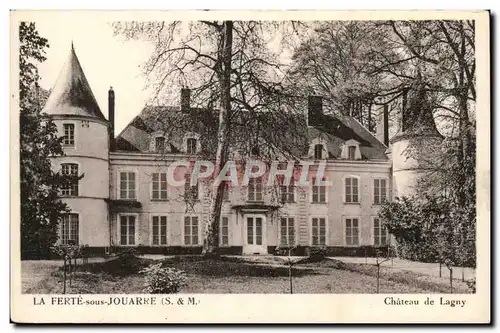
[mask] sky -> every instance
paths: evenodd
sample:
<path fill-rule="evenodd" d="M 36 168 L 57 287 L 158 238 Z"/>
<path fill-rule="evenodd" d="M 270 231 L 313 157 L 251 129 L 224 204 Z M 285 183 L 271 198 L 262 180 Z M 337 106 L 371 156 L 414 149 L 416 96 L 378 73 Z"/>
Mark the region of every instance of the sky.
<path fill-rule="evenodd" d="M 115 136 L 142 110 L 151 93 L 144 89 L 145 78 L 142 74 L 141 67 L 148 58 L 152 51 L 152 46 L 142 41 L 126 41 L 122 36 L 113 36 L 113 31 L 110 23 L 105 20 L 103 16 L 93 17 L 89 15 L 74 15 L 70 12 L 59 12 L 56 16 L 52 15 L 50 20 L 42 18 L 34 20 L 40 36 L 47 38 L 50 46 L 46 54 L 47 60 L 39 65 L 39 70 L 41 78 L 40 86 L 47 90 L 52 88 L 69 54 L 72 42 L 84 72 L 103 114 L 107 117 L 108 111 L 107 97 L 109 88 L 112 86 L 115 93 Z"/>

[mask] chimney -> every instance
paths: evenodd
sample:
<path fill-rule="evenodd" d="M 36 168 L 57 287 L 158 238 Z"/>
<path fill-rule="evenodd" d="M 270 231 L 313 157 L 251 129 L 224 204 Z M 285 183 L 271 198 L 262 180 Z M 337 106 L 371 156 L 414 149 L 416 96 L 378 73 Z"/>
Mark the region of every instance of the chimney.
<path fill-rule="evenodd" d="M 389 146 L 389 118 L 388 105 L 386 104 L 380 104 L 382 105 L 377 105 L 376 113 L 377 121 L 376 136 L 378 140 L 382 142 L 387 146 Z"/>
<path fill-rule="evenodd" d="M 308 99 L 308 126 L 314 126 L 318 125 L 321 121 L 321 117 L 323 113 L 323 108 L 322 97 L 320 96 L 309 96 Z"/>
<path fill-rule="evenodd" d="M 108 92 L 108 119 L 110 124 L 109 131 L 109 148 L 112 152 L 115 148 L 115 137 L 114 133 L 115 123 L 115 95 L 112 87 L 111 86 Z"/>
<path fill-rule="evenodd" d="M 191 91 L 189 88 L 181 88 L 181 111 L 185 111 L 183 112 L 189 111 L 190 107 L 190 103 Z"/>

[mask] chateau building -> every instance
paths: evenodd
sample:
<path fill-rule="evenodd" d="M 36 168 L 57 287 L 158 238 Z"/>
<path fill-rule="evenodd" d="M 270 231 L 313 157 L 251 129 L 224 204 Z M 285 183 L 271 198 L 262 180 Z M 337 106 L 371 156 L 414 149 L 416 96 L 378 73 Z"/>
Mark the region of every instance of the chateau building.
<path fill-rule="evenodd" d="M 181 107 L 145 107 L 116 138 L 114 132 L 115 110 L 115 92 L 109 89 L 108 120 L 102 113 L 73 48 L 42 110 L 51 116 L 63 138 L 65 156 L 52 159 L 53 167 L 63 173 L 85 176 L 61 192 L 61 199 L 69 205 L 71 212 L 62 219 L 59 230 L 61 243 L 87 244 L 90 249 L 100 253 L 111 251 L 117 247 L 136 247 L 148 253 L 200 253 L 203 242 L 203 223 L 208 218 L 209 202 L 204 182 L 173 187 L 167 180 L 167 170 L 175 161 L 197 161 L 205 148 L 203 129 L 207 124 L 203 117 L 193 116 L 201 110 L 190 107 L 190 90 L 181 90 Z M 413 136 L 400 134 L 389 148 L 387 107 L 381 107 L 381 120 L 377 129 L 378 139 L 353 118 L 348 116 L 339 117 L 323 114 L 321 97 L 310 96 L 303 123 L 308 138 L 307 147 L 301 154 L 301 159 L 310 163 L 316 172 L 320 162 L 324 163 L 324 179 L 330 181 L 333 186 L 315 185 L 313 172 L 309 177 L 310 184 L 306 186 L 277 186 L 276 196 L 266 189 L 266 185 L 258 179 L 250 179 L 249 184 L 230 188 L 225 193 L 219 227 L 219 244 L 221 253 L 248 254 L 273 254 L 278 246 L 298 246 L 303 249 L 326 246 L 332 255 L 364 255 L 367 248 L 373 255 L 373 250 L 387 248 L 390 238 L 376 215 L 383 200 L 389 200 L 399 192 L 404 193 L 410 186 L 407 181 L 414 172 L 414 166 L 407 168 L 401 152 Z M 160 117 L 167 118 L 173 114 L 187 115 L 184 119 L 193 119 L 192 130 L 170 135 L 154 127 Z M 188 168 L 178 167 L 179 173 L 187 178 Z"/>

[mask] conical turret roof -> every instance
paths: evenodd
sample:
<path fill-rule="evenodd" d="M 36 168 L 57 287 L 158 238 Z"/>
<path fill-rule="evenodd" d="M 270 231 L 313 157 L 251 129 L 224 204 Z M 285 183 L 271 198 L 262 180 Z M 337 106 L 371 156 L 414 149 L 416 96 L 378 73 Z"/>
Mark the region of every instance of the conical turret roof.
<path fill-rule="evenodd" d="M 94 117 L 99 119 L 106 120 L 102 113 L 94 96 L 72 45 L 68 60 L 62 69 L 47 101 L 43 109 L 43 111 L 50 115 L 70 115 Z"/>

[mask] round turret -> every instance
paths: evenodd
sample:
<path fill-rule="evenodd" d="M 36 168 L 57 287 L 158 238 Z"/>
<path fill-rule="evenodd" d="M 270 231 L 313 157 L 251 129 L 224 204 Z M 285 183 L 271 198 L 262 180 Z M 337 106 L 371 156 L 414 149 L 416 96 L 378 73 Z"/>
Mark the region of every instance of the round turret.
<path fill-rule="evenodd" d="M 60 74 L 43 109 L 52 119 L 57 127 L 59 135 L 63 136 L 63 148 L 66 156 L 52 158 L 53 168 L 64 173 L 83 175 L 77 184 L 62 191 L 61 198 L 71 208 L 71 213 L 61 221 L 59 243 L 70 243 L 87 244 L 91 247 L 103 248 L 109 245 L 109 233 L 107 201 L 109 197 L 109 123 L 103 115 L 92 92 L 72 45 L 69 57 Z"/>
<path fill-rule="evenodd" d="M 390 152 L 393 162 L 393 196 L 398 197 L 409 196 L 415 194 L 417 184 L 419 180 L 424 174 L 426 168 L 426 164 L 435 158 L 435 149 L 439 147 L 442 137 L 437 129 L 432 112 L 432 108 L 427 95 L 425 84 L 419 72 L 413 83 L 405 93 L 401 117 L 401 121 L 399 131 L 390 141 L 391 145 Z"/>

